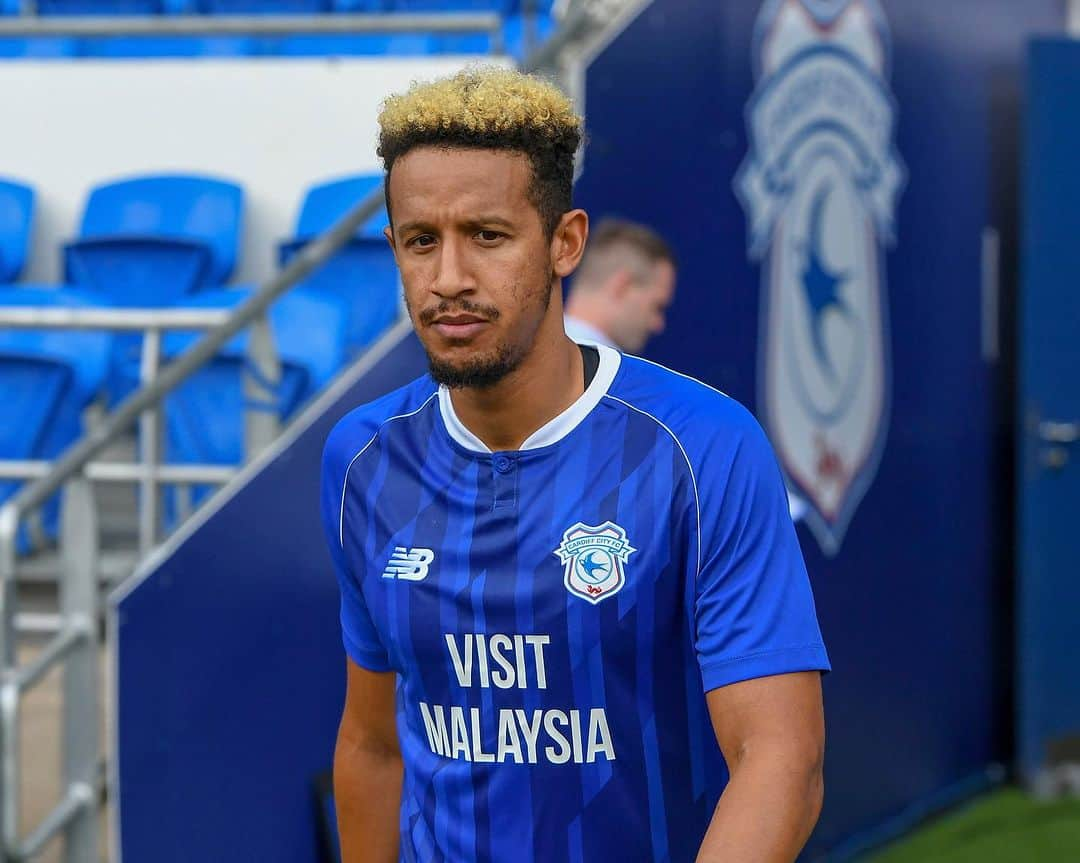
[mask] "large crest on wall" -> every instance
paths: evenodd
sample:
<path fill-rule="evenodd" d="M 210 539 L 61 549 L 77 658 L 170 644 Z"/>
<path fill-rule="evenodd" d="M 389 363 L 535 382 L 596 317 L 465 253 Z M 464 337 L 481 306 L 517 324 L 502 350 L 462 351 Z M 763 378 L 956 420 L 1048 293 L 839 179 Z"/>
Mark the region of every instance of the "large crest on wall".
<path fill-rule="evenodd" d="M 749 256 L 762 262 L 762 305 L 759 347 L 759 405 L 793 498 L 801 499 L 803 517 L 826 554 L 836 554 L 853 515 L 876 473 L 887 435 L 890 395 L 890 346 L 884 265 L 885 248 L 895 242 L 895 211 L 906 173 L 894 144 L 896 108 L 889 86 L 890 47 L 886 22 L 876 0 L 766 0 L 755 27 L 755 89 L 746 108 L 749 150 L 734 183 L 748 220 Z"/>

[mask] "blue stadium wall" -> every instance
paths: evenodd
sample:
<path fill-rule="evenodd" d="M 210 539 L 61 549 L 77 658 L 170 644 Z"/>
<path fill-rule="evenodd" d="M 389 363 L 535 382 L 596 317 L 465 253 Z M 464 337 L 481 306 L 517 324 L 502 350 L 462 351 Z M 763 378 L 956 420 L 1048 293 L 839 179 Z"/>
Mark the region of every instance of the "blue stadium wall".
<path fill-rule="evenodd" d="M 880 6 L 892 43 L 888 79 L 897 126 L 893 141 L 907 172 L 895 212 L 895 245 L 884 249 L 886 346 L 891 356 L 880 463 L 833 556 L 804 523 L 798 527 L 834 669 L 824 683 L 828 732 L 825 808 L 807 855 L 813 859 L 830 849 L 839 860 L 908 827 L 927 812 L 984 786 L 1012 756 L 1011 605 L 1009 530 L 1012 327 L 1018 120 L 1025 47 L 1032 34 L 1062 31 L 1065 4 L 1056 0 L 883 0 Z M 671 240 L 680 263 L 679 289 L 666 332 L 649 345 L 649 356 L 719 387 L 765 418 L 761 365 L 762 266 L 748 255 L 747 216 L 734 187 L 751 145 L 746 122 L 753 117 L 754 63 L 772 3 L 657 0 L 589 66 L 586 98 L 589 144 L 577 199 L 593 216 L 614 215 L 647 221 Z M 983 359 L 980 249 L 985 226 L 1002 233 L 1002 335 L 999 361 Z M 817 2 L 824 12 L 841 4 Z"/>
<path fill-rule="evenodd" d="M 883 9 L 893 44 L 889 89 L 898 120 L 894 144 L 907 172 L 895 211 L 896 245 L 881 250 L 889 363 L 879 463 L 838 544 L 824 551 L 819 533 L 799 528 L 835 670 L 825 683 L 828 728 L 827 803 L 807 857 L 843 859 L 913 823 L 921 814 L 980 787 L 1011 754 L 1009 620 L 1001 520 L 1008 507 L 1006 432 L 1009 342 L 1003 341 L 1004 362 L 985 362 L 980 345 L 980 241 L 988 224 L 1004 231 L 1006 278 L 1010 265 L 1017 98 L 1025 39 L 1033 32 L 1060 32 L 1065 13 L 1059 0 L 886 0 Z M 253 860 L 294 863 L 320 860 L 312 778 L 329 767 L 344 683 L 335 587 L 317 518 L 318 457 L 325 434 L 344 411 L 419 374 L 424 362 L 414 339 L 405 335 L 384 341 L 366 371 L 346 379 L 301 422 L 290 444 L 225 491 L 207 518 L 190 529 L 113 598 L 118 728 L 113 788 L 118 804 L 120 850 L 124 861 Z M 761 266 L 747 255 L 746 215 L 733 186 L 748 149 L 744 112 L 754 90 L 753 49 L 760 3 L 657 0 L 592 63 L 587 78 L 589 145 L 578 198 L 595 215 L 616 214 L 649 221 L 671 239 L 680 261 L 680 289 L 667 332 L 650 345 L 649 356 L 710 382 L 760 412 Z"/>

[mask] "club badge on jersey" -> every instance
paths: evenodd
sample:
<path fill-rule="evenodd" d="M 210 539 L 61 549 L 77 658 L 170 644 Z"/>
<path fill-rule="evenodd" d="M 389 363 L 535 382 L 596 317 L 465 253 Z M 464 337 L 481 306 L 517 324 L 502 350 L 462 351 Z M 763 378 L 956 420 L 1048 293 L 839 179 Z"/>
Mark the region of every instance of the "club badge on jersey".
<path fill-rule="evenodd" d="M 615 595 L 626 582 L 624 567 L 630 555 L 637 550 L 629 544 L 625 529 L 610 521 L 598 526 L 589 526 L 579 521 L 564 532 L 563 540 L 554 553 L 565 566 L 564 584 L 569 592 L 595 605 Z"/>
<path fill-rule="evenodd" d="M 791 491 L 805 499 L 805 519 L 826 554 L 836 554 L 857 507 L 875 477 L 887 434 L 889 407 L 889 337 L 883 249 L 895 242 L 894 215 L 906 174 L 894 142 L 896 106 L 888 85 L 890 44 L 886 21 L 877 0 L 767 0 L 759 14 L 755 31 L 755 89 L 746 108 L 749 151 L 734 184 L 747 216 L 750 258 L 762 261 L 762 305 L 759 347 L 759 405 Z"/>

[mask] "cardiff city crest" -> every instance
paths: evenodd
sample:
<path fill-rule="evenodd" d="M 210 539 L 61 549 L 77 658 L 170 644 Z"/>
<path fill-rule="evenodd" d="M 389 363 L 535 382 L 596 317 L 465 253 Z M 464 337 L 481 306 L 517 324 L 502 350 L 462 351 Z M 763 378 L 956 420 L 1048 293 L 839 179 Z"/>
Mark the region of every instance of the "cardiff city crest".
<path fill-rule="evenodd" d="M 876 474 L 887 435 L 889 407 L 889 336 L 883 249 L 895 243 L 894 212 L 907 175 L 894 145 L 896 107 L 888 86 L 890 45 L 886 21 L 877 0 L 767 0 L 758 16 L 755 35 L 755 89 L 746 108 L 749 150 L 734 185 L 747 217 L 750 258 L 762 261 L 762 296 L 759 348 L 759 406 L 792 494 L 805 502 L 804 519 L 827 554 L 836 554 L 853 514 Z"/>
<path fill-rule="evenodd" d="M 596 527 L 579 522 L 565 531 L 561 543 L 554 553 L 565 566 L 564 584 L 569 592 L 594 604 L 615 595 L 626 582 L 624 567 L 629 557 L 636 549 L 629 544 L 625 530 L 611 521 L 607 521 Z"/>

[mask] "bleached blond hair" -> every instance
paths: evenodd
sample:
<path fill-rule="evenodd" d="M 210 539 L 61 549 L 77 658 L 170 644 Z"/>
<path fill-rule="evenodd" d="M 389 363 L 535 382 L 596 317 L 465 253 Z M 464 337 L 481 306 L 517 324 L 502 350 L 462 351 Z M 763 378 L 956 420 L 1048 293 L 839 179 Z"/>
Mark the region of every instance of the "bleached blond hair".
<path fill-rule="evenodd" d="M 388 97 L 380 112 L 378 153 L 385 167 L 389 193 L 389 177 L 396 160 L 415 148 L 427 146 L 517 151 L 528 157 L 534 170 L 529 194 L 550 237 L 561 216 L 572 207 L 573 158 L 583 135 L 583 120 L 575 112 L 571 100 L 554 85 L 542 79 L 506 68 L 477 66 L 431 82 L 414 83 L 406 92 Z"/>

